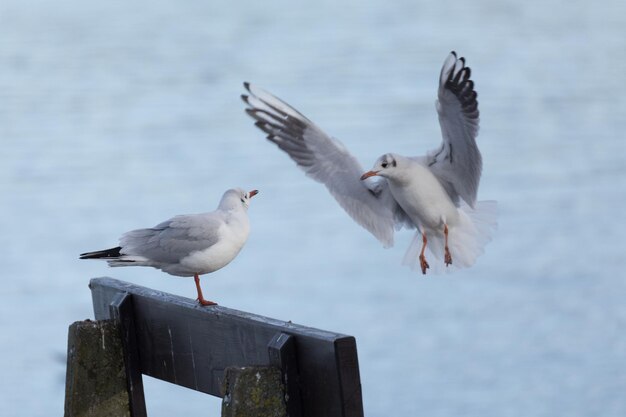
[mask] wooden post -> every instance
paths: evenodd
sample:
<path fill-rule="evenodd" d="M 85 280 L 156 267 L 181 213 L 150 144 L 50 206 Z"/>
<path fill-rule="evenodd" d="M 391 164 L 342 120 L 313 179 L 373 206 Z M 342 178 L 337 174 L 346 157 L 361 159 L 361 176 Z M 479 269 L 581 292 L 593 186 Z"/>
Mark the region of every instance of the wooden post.
<path fill-rule="evenodd" d="M 130 417 L 130 408 L 123 349 L 118 326 L 112 321 L 87 321 L 75 322 L 69 327 L 66 384 L 65 411 L 65 417 L 100 417 L 111 416 Z"/>
<path fill-rule="evenodd" d="M 224 393 L 222 404 L 222 417 L 287 417 L 287 410 L 285 402 L 285 392 L 280 369 L 272 367 L 253 366 L 255 367 L 230 367 L 225 370 L 225 376 L 222 388 Z"/>

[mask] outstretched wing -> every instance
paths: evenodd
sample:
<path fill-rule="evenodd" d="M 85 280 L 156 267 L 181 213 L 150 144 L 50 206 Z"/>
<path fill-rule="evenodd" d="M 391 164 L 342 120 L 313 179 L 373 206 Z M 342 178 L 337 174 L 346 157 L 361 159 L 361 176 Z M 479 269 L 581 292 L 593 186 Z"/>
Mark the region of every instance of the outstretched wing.
<path fill-rule="evenodd" d="M 428 166 L 439 179 L 453 199 L 458 202 L 459 197 L 473 208 L 475 203 L 482 169 L 482 159 L 475 140 L 478 134 L 479 124 L 479 114 L 477 96 L 471 76 L 471 69 L 465 66 L 465 58 L 457 58 L 456 52 L 452 51 L 445 61 L 442 68 L 439 81 L 438 98 L 436 105 L 443 138 L 441 146 L 427 155 Z"/>
<path fill-rule="evenodd" d="M 303 115 L 292 107 L 271 94 L 248 83 L 243 83 L 249 95 L 241 95 L 248 107 L 245 112 L 257 121 L 254 125 L 267 134 L 267 139 L 275 144 L 289 155 L 308 176 L 325 185 L 344 210 L 359 224 L 370 232 L 386 246 L 392 246 L 394 226 L 411 225 L 406 215 L 392 197 L 385 179 L 372 182 L 359 180 L 364 171 L 358 162 L 339 141 L 329 136 Z"/>

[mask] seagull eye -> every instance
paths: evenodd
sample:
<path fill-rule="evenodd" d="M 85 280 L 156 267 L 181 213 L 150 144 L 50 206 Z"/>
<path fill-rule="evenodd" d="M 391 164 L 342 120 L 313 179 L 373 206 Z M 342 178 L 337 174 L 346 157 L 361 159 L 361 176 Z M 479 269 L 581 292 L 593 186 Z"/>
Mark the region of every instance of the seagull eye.
<path fill-rule="evenodd" d="M 382 168 L 387 168 L 388 164 L 387 162 L 384 162 L 381 164 Z"/>

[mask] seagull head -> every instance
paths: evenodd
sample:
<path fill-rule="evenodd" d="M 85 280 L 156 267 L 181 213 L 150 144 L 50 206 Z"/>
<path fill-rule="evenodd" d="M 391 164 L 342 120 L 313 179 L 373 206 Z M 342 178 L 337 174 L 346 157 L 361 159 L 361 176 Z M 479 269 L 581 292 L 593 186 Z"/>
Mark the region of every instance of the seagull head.
<path fill-rule="evenodd" d="M 257 194 L 258 194 L 258 190 L 252 190 L 247 192 L 240 188 L 234 188 L 226 191 L 223 196 L 220 202 L 219 207 L 226 210 L 238 208 L 242 207 L 246 209 L 249 207 L 249 203 L 251 198 Z"/>
<path fill-rule="evenodd" d="M 380 156 L 371 170 L 366 172 L 362 175 L 360 179 L 363 180 L 375 176 L 379 176 L 387 178 L 392 177 L 394 174 L 398 165 L 398 159 L 396 155 L 391 153 Z"/>

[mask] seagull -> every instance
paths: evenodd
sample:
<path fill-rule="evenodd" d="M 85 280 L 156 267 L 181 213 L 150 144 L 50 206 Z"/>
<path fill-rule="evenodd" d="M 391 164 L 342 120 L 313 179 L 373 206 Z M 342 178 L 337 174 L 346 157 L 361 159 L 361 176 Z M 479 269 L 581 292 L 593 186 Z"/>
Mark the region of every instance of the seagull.
<path fill-rule="evenodd" d="M 109 249 L 80 254 L 80 259 L 105 259 L 110 267 L 131 266 L 150 266 L 174 276 L 189 277 L 194 276 L 199 303 L 204 306 L 217 305 L 212 301 L 205 300 L 202 293 L 199 276 L 221 269 L 234 259 L 247 241 L 250 228 L 247 212 L 251 198 L 257 194 L 257 190 L 246 192 L 239 188 L 227 190 L 223 195 L 217 209 L 213 212 L 175 216 L 151 228 L 133 230 L 122 235 L 119 246 Z"/>
<path fill-rule="evenodd" d="M 448 267 L 464 268 L 473 265 L 491 238 L 496 226 L 496 201 L 477 201 L 477 194 L 482 168 L 482 158 L 476 143 L 479 126 L 478 103 L 470 68 L 465 65 L 465 59 L 452 51 L 444 61 L 440 74 L 436 106 L 442 134 L 442 141 L 438 147 L 424 155 L 411 157 L 388 153 L 379 157 L 371 170 L 365 172 L 357 160 L 340 141 L 330 136 L 293 107 L 269 93 L 246 82 L 244 86 L 248 93 L 241 96 L 247 105 L 246 112 L 256 121 L 255 125 L 267 135 L 267 139 L 289 155 L 307 175 L 324 184 L 343 209 L 360 225 L 370 232 L 386 247 L 393 246 L 394 230 L 404 228 L 417 230 L 402 263 L 415 269 L 418 263 L 423 275 L 431 267 L 427 259 L 433 257 L 440 261 L 432 271 L 441 272 Z"/>

